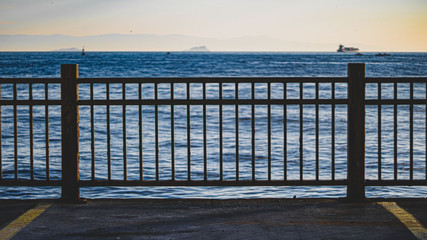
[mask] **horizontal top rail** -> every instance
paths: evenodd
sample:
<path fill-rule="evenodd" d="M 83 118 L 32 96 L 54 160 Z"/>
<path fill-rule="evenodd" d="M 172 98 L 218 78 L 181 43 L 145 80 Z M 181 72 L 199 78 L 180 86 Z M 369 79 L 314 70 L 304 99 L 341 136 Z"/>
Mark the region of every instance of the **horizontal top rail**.
<path fill-rule="evenodd" d="M 76 81 L 79 83 L 233 83 L 237 82 L 242 83 L 269 83 L 275 82 L 279 83 L 288 82 L 299 82 L 307 83 L 324 82 L 328 83 L 333 82 L 347 82 L 347 77 L 194 77 L 188 78 L 172 77 L 170 78 L 80 78 Z"/>
<path fill-rule="evenodd" d="M 422 83 L 427 82 L 427 77 L 367 77 L 366 79 L 366 83 L 412 83 Z"/>
<path fill-rule="evenodd" d="M 347 82 L 347 77 L 194 77 L 190 78 L 178 77 L 156 77 L 152 78 L 78 78 L 76 83 L 232 83 L 236 82 L 249 83 L 255 82 L 256 83 L 262 83 L 275 82 L 279 83 L 288 82 L 301 82 L 305 83 L 322 82 Z M 366 77 L 366 83 L 384 83 L 407 82 L 422 83 L 427 82 L 427 77 Z M 30 83 L 61 83 L 61 78 L 0 78 L 0 83 L 23 83 L 21 84 Z"/>
<path fill-rule="evenodd" d="M 55 83 L 60 84 L 61 82 L 61 78 L 0 78 L 0 82 L 1 84 L 14 83 L 26 84 L 33 83 L 43 83 L 41 84 L 48 83 Z"/>
<path fill-rule="evenodd" d="M 300 82 L 304 83 L 323 82 L 347 82 L 347 77 L 194 77 L 190 78 L 178 77 L 155 77 L 153 78 L 78 78 L 76 83 L 233 83 L 237 82 L 250 83 L 254 82 L 259 83 L 278 82 L 276 83 L 289 82 Z M 407 82 L 422 83 L 427 82 L 427 77 L 366 77 L 366 83 L 384 83 Z M 0 83 L 61 83 L 61 78 L 0 78 Z"/>

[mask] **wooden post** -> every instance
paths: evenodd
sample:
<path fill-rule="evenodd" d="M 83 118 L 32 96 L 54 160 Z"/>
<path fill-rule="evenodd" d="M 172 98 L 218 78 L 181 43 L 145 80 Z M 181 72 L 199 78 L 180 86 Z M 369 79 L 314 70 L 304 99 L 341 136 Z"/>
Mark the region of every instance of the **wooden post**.
<path fill-rule="evenodd" d="M 62 201 L 71 203 L 79 201 L 79 193 L 80 193 L 78 184 L 79 178 L 79 113 L 77 104 L 78 98 L 78 86 L 77 82 L 78 74 L 78 64 L 63 64 L 61 67 L 61 114 L 62 136 Z"/>
<path fill-rule="evenodd" d="M 350 63 L 348 66 L 348 156 L 347 171 L 348 175 L 347 196 L 348 200 L 352 202 L 357 202 L 362 201 L 365 197 L 365 170 L 364 172 L 365 164 L 365 95 L 365 63 Z"/>

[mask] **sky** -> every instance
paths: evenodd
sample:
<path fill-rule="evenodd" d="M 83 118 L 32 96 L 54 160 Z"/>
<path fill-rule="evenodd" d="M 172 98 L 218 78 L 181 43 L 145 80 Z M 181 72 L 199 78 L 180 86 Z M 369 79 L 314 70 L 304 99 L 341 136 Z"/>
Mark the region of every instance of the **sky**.
<path fill-rule="evenodd" d="M 167 35 L 176 34 L 202 38 L 227 39 L 245 37 L 260 37 L 292 42 L 312 43 L 322 47 L 306 50 L 327 50 L 331 45 L 336 46 L 340 43 L 357 47 L 362 46 L 367 50 L 384 49 L 391 51 L 427 51 L 427 0 L 304 0 L 119 0 L 48 0 L 0 0 L 0 35 L 14 35 L 18 34 L 39 35 L 61 34 L 79 37 L 108 34 L 136 34 Z M 250 50 L 251 46 L 245 46 Z"/>

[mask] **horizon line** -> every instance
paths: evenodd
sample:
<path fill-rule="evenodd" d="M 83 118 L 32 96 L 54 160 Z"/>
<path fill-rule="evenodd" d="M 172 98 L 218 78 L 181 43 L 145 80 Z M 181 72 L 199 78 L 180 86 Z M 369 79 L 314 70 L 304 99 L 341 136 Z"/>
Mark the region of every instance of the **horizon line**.
<path fill-rule="evenodd" d="M 326 51 L 318 50 L 294 50 L 296 51 L 288 50 L 280 50 L 274 51 L 268 50 L 262 51 L 264 50 L 243 50 L 245 51 L 239 50 L 219 50 L 199 51 L 177 50 L 86 50 L 85 48 L 85 52 L 150 52 L 154 53 L 158 52 L 171 53 L 244 53 L 248 52 L 259 53 L 315 53 L 335 53 L 345 55 L 349 55 L 359 53 L 427 53 L 427 51 L 398 51 L 400 50 L 394 51 L 380 51 L 382 50 L 377 51 L 371 50 L 367 51 L 349 52 Z M 81 50 L 73 50 L 69 51 L 65 50 L 0 50 L 0 52 L 46 52 L 79 53 Z"/>

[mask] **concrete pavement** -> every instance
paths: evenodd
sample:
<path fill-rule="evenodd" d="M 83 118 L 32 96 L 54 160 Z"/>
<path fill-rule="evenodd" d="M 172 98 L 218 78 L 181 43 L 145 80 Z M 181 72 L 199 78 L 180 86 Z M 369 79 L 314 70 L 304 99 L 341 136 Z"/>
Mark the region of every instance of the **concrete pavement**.
<path fill-rule="evenodd" d="M 41 214 L 20 230 L 12 239 L 173 239 L 400 239 L 417 239 L 413 233 L 403 224 L 401 220 L 374 200 L 363 203 L 347 203 L 341 200 L 315 199 L 250 199 L 228 200 L 167 199 L 153 200 L 119 200 L 110 199 L 106 200 L 90 200 L 81 204 L 70 204 L 54 203 Z M 0 200 L 0 220 L 2 230 L 13 220 L 11 216 L 19 217 L 23 212 L 47 201 L 16 201 Z M 422 225 L 427 226 L 427 200 L 421 199 L 413 200 L 399 200 L 395 202 L 410 215 L 414 216 Z"/>

